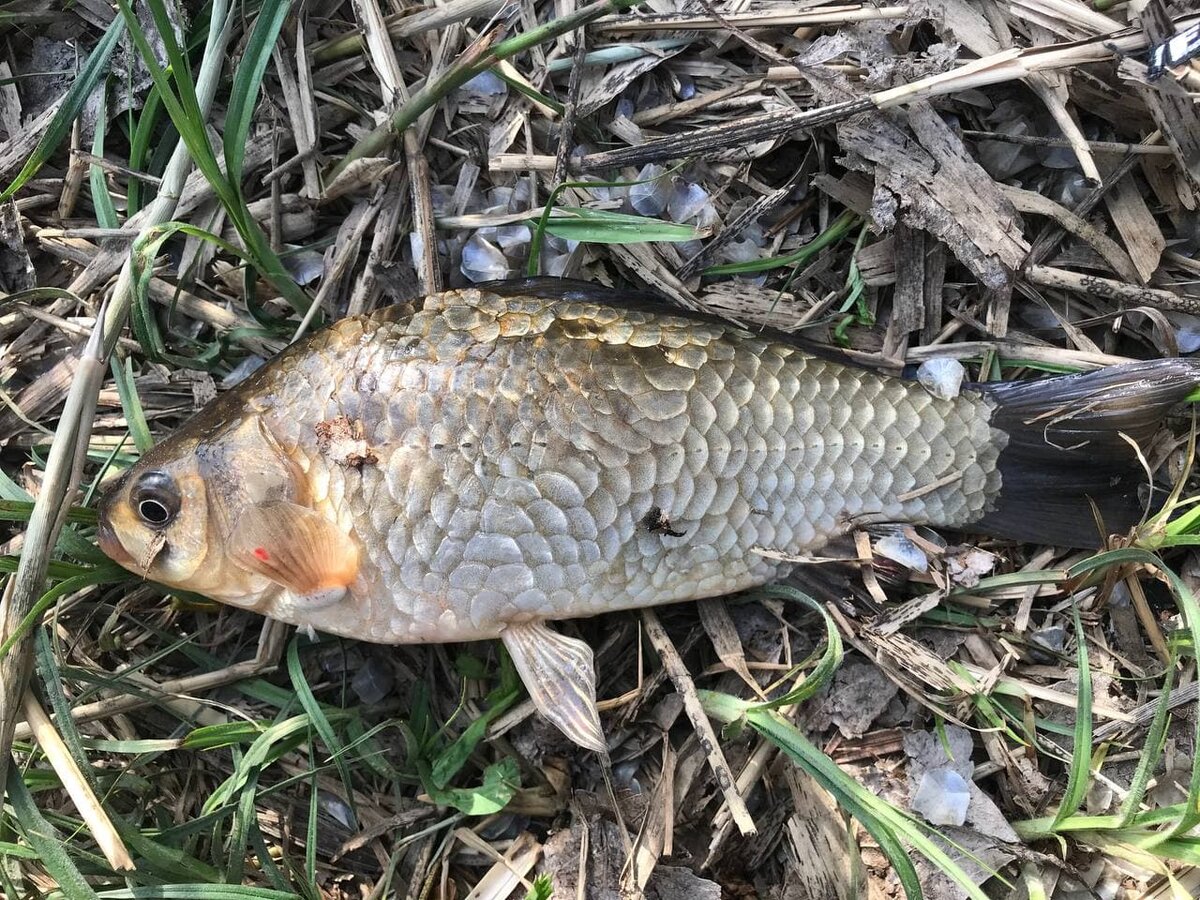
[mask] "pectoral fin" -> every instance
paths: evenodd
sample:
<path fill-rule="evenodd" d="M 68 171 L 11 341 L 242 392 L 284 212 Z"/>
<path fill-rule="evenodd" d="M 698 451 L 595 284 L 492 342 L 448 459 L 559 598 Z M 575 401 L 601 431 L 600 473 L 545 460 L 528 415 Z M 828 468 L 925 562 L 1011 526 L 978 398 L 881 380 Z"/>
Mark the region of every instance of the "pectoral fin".
<path fill-rule="evenodd" d="M 287 588 L 300 598 L 324 605 L 342 598 L 357 574 L 359 559 L 357 546 L 351 538 L 339 531 L 333 523 L 315 511 L 286 501 L 274 501 L 254 506 L 242 512 L 227 547 L 228 554 L 239 566 L 263 576 Z"/>
<path fill-rule="evenodd" d="M 603 752 L 607 750 L 596 704 L 595 675 L 592 650 L 586 643 L 559 634 L 540 621 L 507 626 L 500 636 L 539 712 L 574 742 L 587 749 Z"/>

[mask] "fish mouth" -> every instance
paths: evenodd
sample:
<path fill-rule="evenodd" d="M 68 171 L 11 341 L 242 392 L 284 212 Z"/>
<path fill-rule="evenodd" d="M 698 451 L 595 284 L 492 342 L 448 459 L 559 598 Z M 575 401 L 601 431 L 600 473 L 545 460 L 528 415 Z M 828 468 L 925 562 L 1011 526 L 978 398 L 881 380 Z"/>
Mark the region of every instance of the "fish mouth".
<path fill-rule="evenodd" d="M 106 521 L 101 521 L 98 526 L 97 539 L 100 548 L 110 559 L 127 568 L 136 568 L 136 562 L 124 547 L 117 536 L 110 523 Z"/>

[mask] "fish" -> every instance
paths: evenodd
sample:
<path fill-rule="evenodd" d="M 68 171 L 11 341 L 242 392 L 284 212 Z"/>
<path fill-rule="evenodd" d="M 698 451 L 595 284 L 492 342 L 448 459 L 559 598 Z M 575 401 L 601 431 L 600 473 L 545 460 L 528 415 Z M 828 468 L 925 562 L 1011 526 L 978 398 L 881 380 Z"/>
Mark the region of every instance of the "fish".
<path fill-rule="evenodd" d="M 753 330 L 627 291 L 543 277 L 448 291 L 343 319 L 293 344 L 140 457 L 105 494 L 99 506 L 98 544 L 109 557 L 147 579 L 306 628 L 381 644 L 502 640 L 540 713 L 582 747 L 604 752 L 591 648 L 548 624 L 557 620 L 725 595 L 779 580 L 799 558 L 860 527 L 898 523 L 1070 547 L 1094 547 L 1135 525 L 1148 507 L 1138 491 L 1149 482 L 1139 456 L 1160 433 L 1166 415 L 1200 383 L 1200 362 L 1176 359 L 1129 363 L 1086 374 L 966 386 L 953 399 L 935 396 L 918 382 L 882 373 L 782 332 Z"/>

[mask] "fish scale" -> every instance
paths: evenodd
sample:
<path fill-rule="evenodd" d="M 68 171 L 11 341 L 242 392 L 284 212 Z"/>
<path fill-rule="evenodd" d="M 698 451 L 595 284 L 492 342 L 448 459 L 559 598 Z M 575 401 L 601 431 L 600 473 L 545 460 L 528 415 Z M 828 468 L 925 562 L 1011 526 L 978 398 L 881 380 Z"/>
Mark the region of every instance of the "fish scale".
<path fill-rule="evenodd" d="M 791 565 L 778 558 L 804 556 L 855 527 L 882 522 L 918 523 L 1065 546 L 1098 546 L 1109 533 L 1131 530 L 1145 509 L 1141 467 L 1167 413 L 1200 382 L 1200 362 L 1176 359 L 1129 364 L 1086 375 L 968 387 L 953 399 L 934 398 L 924 388 L 811 352 L 787 334 L 761 334 L 577 282 L 536 279 L 438 295 L 344 320 L 294 345 L 147 453 L 108 491 L 101 505 L 98 537 L 104 552 L 143 576 L 307 627 L 381 643 L 501 638 L 540 712 L 582 746 L 603 751 L 591 649 L 545 625 L 552 620 L 724 594 L 779 578 Z"/>
<path fill-rule="evenodd" d="M 727 593 L 778 578 L 789 566 L 754 552 L 758 548 L 799 556 L 817 549 L 852 523 L 879 520 L 961 526 L 979 517 L 999 482 L 995 461 L 1004 441 L 988 424 L 993 405 L 981 394 L 940 401 L 916 385 L 821 359 L 731 326 L 597 304 L 464 291 L 427 299 L 422 310 L 406 319 L 392 311 L 337 323 L 279 364 L 255 388 L 260 416 L 310 482 L 315 507 L 347 530 L 364 549 L 359 578 L 340 607 L 306 622 L 324 630 L 382 642 L 494 638 L 509 622 L 568 617 Z M 339 464 L 318 446 L 314 424 L 344 417 L 359 426 L 379 462 L 359 467 Z M 956 473 L 954 483 L 904 502 L 896 496 Z M 653 531 L 645 519 L 658 509 L 670 528 Z"/>

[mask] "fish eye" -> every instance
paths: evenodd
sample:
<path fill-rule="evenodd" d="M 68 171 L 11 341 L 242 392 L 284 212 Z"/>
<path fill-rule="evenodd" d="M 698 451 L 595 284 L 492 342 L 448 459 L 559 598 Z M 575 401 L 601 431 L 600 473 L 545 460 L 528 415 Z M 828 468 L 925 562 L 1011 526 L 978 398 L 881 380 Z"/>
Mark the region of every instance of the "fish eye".
<path fill-rule="evenodd" d="M 180 495 L 173 479 L 164 472 L 153 471 L 145 474 L 138 480 L 132 495 L 132 502 L 141 520 L 151 528 L 162 528 L 169 524 L 178 514 L 181 503 Z"/>

